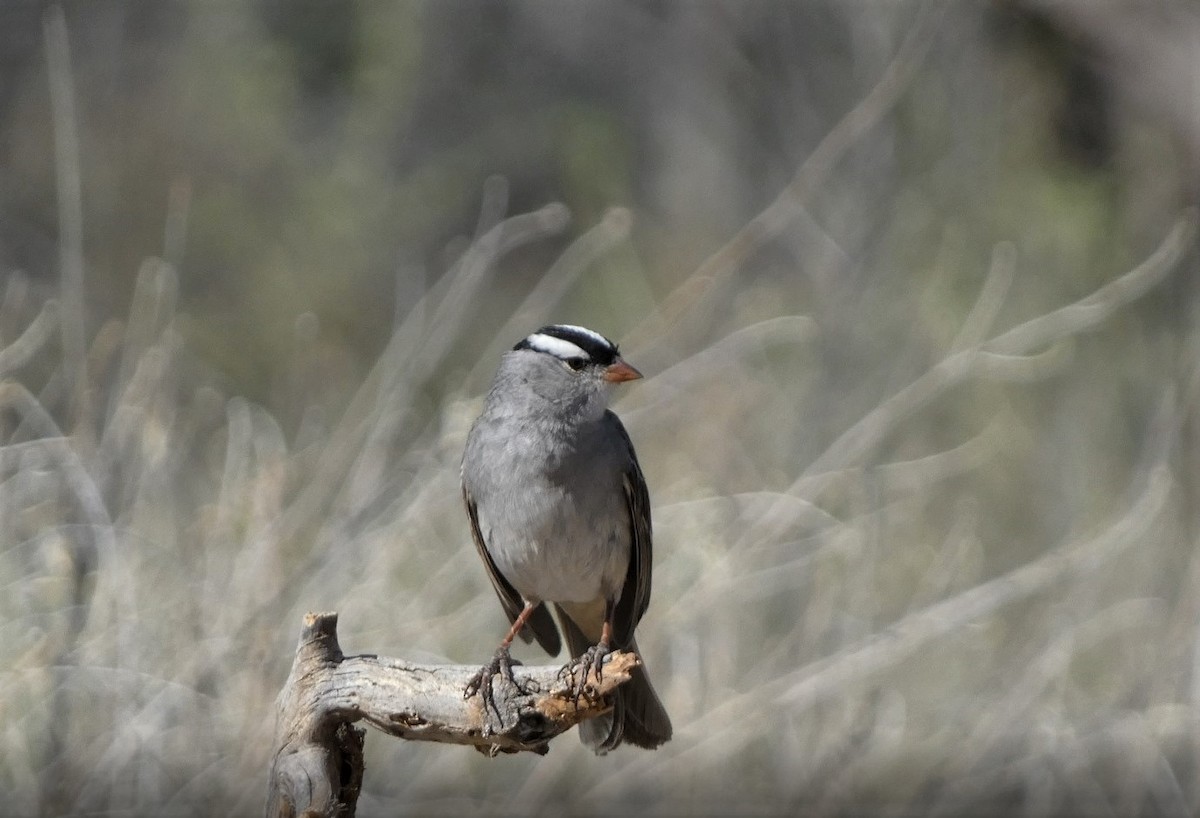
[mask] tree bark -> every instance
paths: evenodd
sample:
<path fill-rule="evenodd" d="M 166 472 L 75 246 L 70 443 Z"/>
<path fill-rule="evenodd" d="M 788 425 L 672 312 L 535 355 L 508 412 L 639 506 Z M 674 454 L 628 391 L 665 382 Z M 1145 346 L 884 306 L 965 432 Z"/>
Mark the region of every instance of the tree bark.
<path fill-rule="evenodd" d="M 611 710 L 613 690 L 629 679 L 629 671 L 640 662 L 634 653 L 618 652 L 607 657 L 601 679 L 592 670 L 578 698 L 560 666 L 515 667 L 517 687 L 497 676 L 493 680 L 495 710 L 483 708 L 479 694 L 465 700 L 463 691 L 477 666 L 420 665 L 373 655 L 343 656 L 337 641 L 337 613 L 308 613 L 305 619 L 291 673 L 277 700 L 277 717 L 266 816 L 353 816 L 363 777 L 363 730 L 352 725 L 360 720 L 398 738 L 470 745 L 489 755 L 527 751 L 546 754 L 549 741 L 582 721 Z"/>

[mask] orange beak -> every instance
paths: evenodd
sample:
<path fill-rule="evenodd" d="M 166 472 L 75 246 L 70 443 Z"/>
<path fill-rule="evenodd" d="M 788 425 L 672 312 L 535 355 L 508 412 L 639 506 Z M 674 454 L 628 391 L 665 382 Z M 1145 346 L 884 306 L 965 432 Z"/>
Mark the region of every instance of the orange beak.
<path fill-rule="evenodd" d="M 607 381 L 611 383 L 618 383 L 631 380 L 639 379 L 643 377 L 641 373 L 622 359 L 618 357 L 614 362 L 606 368 L 603 377 Z"/>

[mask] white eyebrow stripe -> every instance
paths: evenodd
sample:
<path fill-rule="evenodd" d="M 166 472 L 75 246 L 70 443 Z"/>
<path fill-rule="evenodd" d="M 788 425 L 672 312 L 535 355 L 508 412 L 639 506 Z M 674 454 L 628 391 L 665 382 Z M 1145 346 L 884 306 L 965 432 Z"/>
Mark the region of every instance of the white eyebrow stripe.
<path fill-rule="evenodd" d="M 536 333 L 529 336 L 527 340 L 531 348 L 550 354 L 564 360 L 572 358 L 589 358 L 590 356 L 581 348 L 575 344 L 559 338 L 540 333 Z"/>
<path fill-rule="evenodd" d="M 593 339 L 596 343 L 605 347 L 611 346 L 610 342 L 602 335 L 588 328 L 576 325 L 567 325 L 556 325 L 563 329 L 569 330 Z"/>

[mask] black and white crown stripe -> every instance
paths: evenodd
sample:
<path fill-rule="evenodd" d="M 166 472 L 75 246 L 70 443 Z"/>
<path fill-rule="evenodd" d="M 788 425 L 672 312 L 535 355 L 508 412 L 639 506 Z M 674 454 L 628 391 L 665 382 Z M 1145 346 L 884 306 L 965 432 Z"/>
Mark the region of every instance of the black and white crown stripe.
<path fill-rule="evenodd" d="M 619 357 L 617 346 L 605 337 L 589 329 L 573 325 L 550 325 L 540 329 L 524 339 L 515 346 L 513 350 L 530 349 L 553 355 L 562 360 L 583 359 L 605 367 L 611 364 Z"/>

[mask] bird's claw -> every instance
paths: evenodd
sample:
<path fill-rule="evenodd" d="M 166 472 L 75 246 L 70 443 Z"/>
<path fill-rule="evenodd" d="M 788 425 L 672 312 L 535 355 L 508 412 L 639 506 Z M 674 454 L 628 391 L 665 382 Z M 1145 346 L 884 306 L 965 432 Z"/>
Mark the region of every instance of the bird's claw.
<path fill-rule="evenodd" d="M 603 662 L 613 652 L 610 646 L 603 643 L 598 643 L 571 660 L 559 673 L 559 677 L 568 687 L 569 691 L 573 694 L 576 707 L 583 696 L 595 696 L 598 692 L 598 685 L 603 679 Z M 590 672 L 594 672 L 596 684 L 589 682 Z"/>
<path fill-rule="evenodd" d="M 494 678 L 497 674 L 521 694 L 529 692 L 513 675 L 513 666 L 521 663 L 512 659 L 507 647 L 501 647 L 496 652 L 491 661 L 484 665 L 468 681 L 464 689 L 463 698 L 468 699 L 479 693 L 484 710 L 494 713 L 498 721 L 502 722 L 502 717 L 495 699 Z"/>

